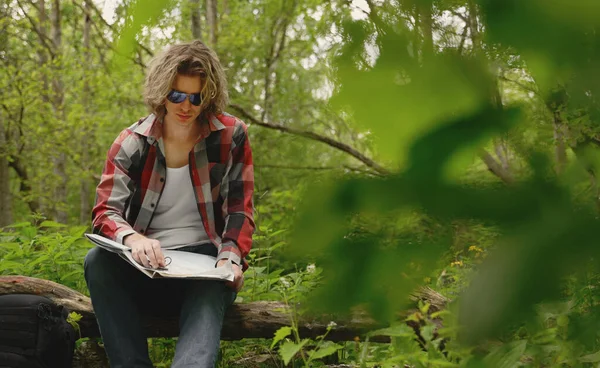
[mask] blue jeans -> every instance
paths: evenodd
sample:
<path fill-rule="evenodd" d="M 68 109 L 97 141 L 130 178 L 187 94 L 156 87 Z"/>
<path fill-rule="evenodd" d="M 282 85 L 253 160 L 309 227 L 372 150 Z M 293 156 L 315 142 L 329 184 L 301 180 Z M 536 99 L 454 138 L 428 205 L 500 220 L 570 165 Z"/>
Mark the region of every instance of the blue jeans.
<path fill-rule="evenodd" d="M 147 337 L 143 332 L 141 315 L 175 316 L 179 315 L 179 335 L 172 367 L 214 367 L 218 353 L 223 319 L 226 309 L 235 300 L 236 293 L 219 281 L 167 279 L 151 279 L 130 265 L 116 254 L 94 246 L 86 255 L 84 264 L 85 276 L 92 303 L 109 360 L 112 368 L 124 368 L 153 367 L 148 354 Z M 186 250 L 204 253 L 201 247 Z"/>

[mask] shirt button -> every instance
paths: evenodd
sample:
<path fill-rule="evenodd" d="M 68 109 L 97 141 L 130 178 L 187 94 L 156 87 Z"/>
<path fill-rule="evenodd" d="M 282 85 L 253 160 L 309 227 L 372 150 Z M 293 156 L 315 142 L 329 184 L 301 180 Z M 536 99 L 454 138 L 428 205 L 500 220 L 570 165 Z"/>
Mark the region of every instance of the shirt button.
<path fill-rule="evenodd" d="M 164 178 L 162 176 L 160 179 L 160 182 L 164 182 Z"/>
<path fill-rule="evenodd" d="M 146 231 L 143 229 L 141 229 L 140 232 L 142 234 Z"/>
<path fill-rule="evenodd" d="M 150 206 L 153 208 L 155 207 L 155 204 L 153 203 L 152 202 Z"/>

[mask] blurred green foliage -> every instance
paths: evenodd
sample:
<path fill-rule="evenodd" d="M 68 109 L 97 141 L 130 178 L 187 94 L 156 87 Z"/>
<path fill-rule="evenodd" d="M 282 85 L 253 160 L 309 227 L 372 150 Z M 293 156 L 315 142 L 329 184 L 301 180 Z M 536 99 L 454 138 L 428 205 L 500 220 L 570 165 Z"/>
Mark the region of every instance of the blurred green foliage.
<path fill-rule="evenodd" d="M 445 231 L 457 220 L 476 220 L 495 227 L 501 235 L 464 292 L 456 301 L 461 341 L 470 346 L 490 338 L 499 337 L 525 322 L 535 320 L 539 303 L 564 300 L 564 281 L 590 260 L 599 257 L 594 235 L 599 224 L 593 206 L 573 198 L 575 180 L 568 178 L 580 168 L 557 177 L 548 153 L 530 146 L 525 161 L 532 174 L 509 186 L 482 187 L 474 183 L 448 179 L 443 174 L 453 157 L 462 151 L 485 146 L 492 138 L 499 137 L 527 122 L 526 102 L 512 103 L 513 107 L 499 106 L 494 90 L 498 76 L 487 46 L 501 45 L 509 55 L 523 61 L 536 84 L 538 93 L 550 102 L 560 87 L 572 101 L 559 100 L 552 106 L 566 108 L 567 102 L 586 108 L 591 120 L 598 93 L 599 59 L 598 19 L 589 15 L 598 8 L 595 1 L 565 2 L 479 1 L 478 2 L 481 19 L 485 24 L 485 47 L 467 57 L 453 53 L 451 49 L 418 55 L 411 54 L 411 43 L 418 42 L 402 18 L 379 14 L 374 32 L 365 21 L 345 24 L 345 44 L 335 63 L 338 88 L 334 100 L 338 107 L 351 110 L 358 121 L 373 134 L 379 153 L 400 165 L 397 173 L 385 178 L 351 179 L 307 189 L 308 200 L 300 217 L 293 245 L 295 257 L 306 253 L 318 258 L 324 269 L 324 285 L 314 303 L 316 308 L 341 312 L 357 305 L 367 305 L 376 317 L 393 321 L 394 313 L 408 306 L 407 293 L 422 283 L 424 277 L 435 271 L 437 261 L 452 248 L 452 240 Z M 430 240 L 417 244 L 395 240 L 382 231 L 363 238 L 350 236 L 354 225 L 349 219 L 358 214 L 385 218 L 387 212 L 417 208 L 440 222 L 442 228 Z M 526 351 L 527 344 L 520 340 L 502 347 L 482 361 L 489 366 L 516 364 Z M 373 45 L 378 48 L 372 63 L 357 62 L 365 52 L 374 54 Z M 596 265 L 590 265 L 592 274 L 598 272 Z M 431 2 L 421 0 L 420 5 L 431 6 Z M 584 80 L 578 76 L 583 71 L 587 72 Z M 592 346 L 598 347 L 595 335 Z"/>

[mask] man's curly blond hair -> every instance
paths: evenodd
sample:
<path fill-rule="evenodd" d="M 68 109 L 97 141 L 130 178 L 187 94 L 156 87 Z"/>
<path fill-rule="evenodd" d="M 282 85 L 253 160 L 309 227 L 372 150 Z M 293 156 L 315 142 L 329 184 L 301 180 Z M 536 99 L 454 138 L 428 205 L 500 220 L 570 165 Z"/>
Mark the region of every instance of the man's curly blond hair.
<path fill-rule="evenodd" d="M 147 106 L 160 120 L 166 115 L 165 102 L 166 96 L 170 91 L 177 75 L 200 76 L 202 81 L 201 95 L 202 101 L 200 106 L 202 114 L 211 113 L 217 115 L 223 113 L 228 103 L 227 83 L 225 73 L 216 53 L 199 40 L 173 45 L 152 59 L 146 77 L 143 96 Z"/>

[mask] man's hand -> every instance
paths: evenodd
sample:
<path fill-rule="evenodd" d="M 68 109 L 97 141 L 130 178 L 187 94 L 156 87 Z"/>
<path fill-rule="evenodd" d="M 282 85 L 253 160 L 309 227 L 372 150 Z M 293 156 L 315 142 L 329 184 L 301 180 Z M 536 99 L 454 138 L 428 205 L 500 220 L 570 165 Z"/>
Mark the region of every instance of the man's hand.
<path fill-rule="evenodd" d="M 244 278 L 242 270 L 240 266 L 234 263 L 232 263 L 232 268 L 234 272 L 234 280 L 231 282 L 226 282 L 226 285 L 231 288 L 238 292 L 242 289 L 244 281 Z M 222 259 L 217 262 L 217 267 L 221 267 L 225 265 L 226 263 L 231 262 L 227 259 Z"/>
<path fill-rule="evenodd" d="M 154 268 L 165 267 L 165 261 L 160 244 L 159 240 L 150 239 L 140 234 L 132 234 L 125 237 L 124 244 L 132 249 L 132 255 L 135 261 L 147 268 Z"/>

